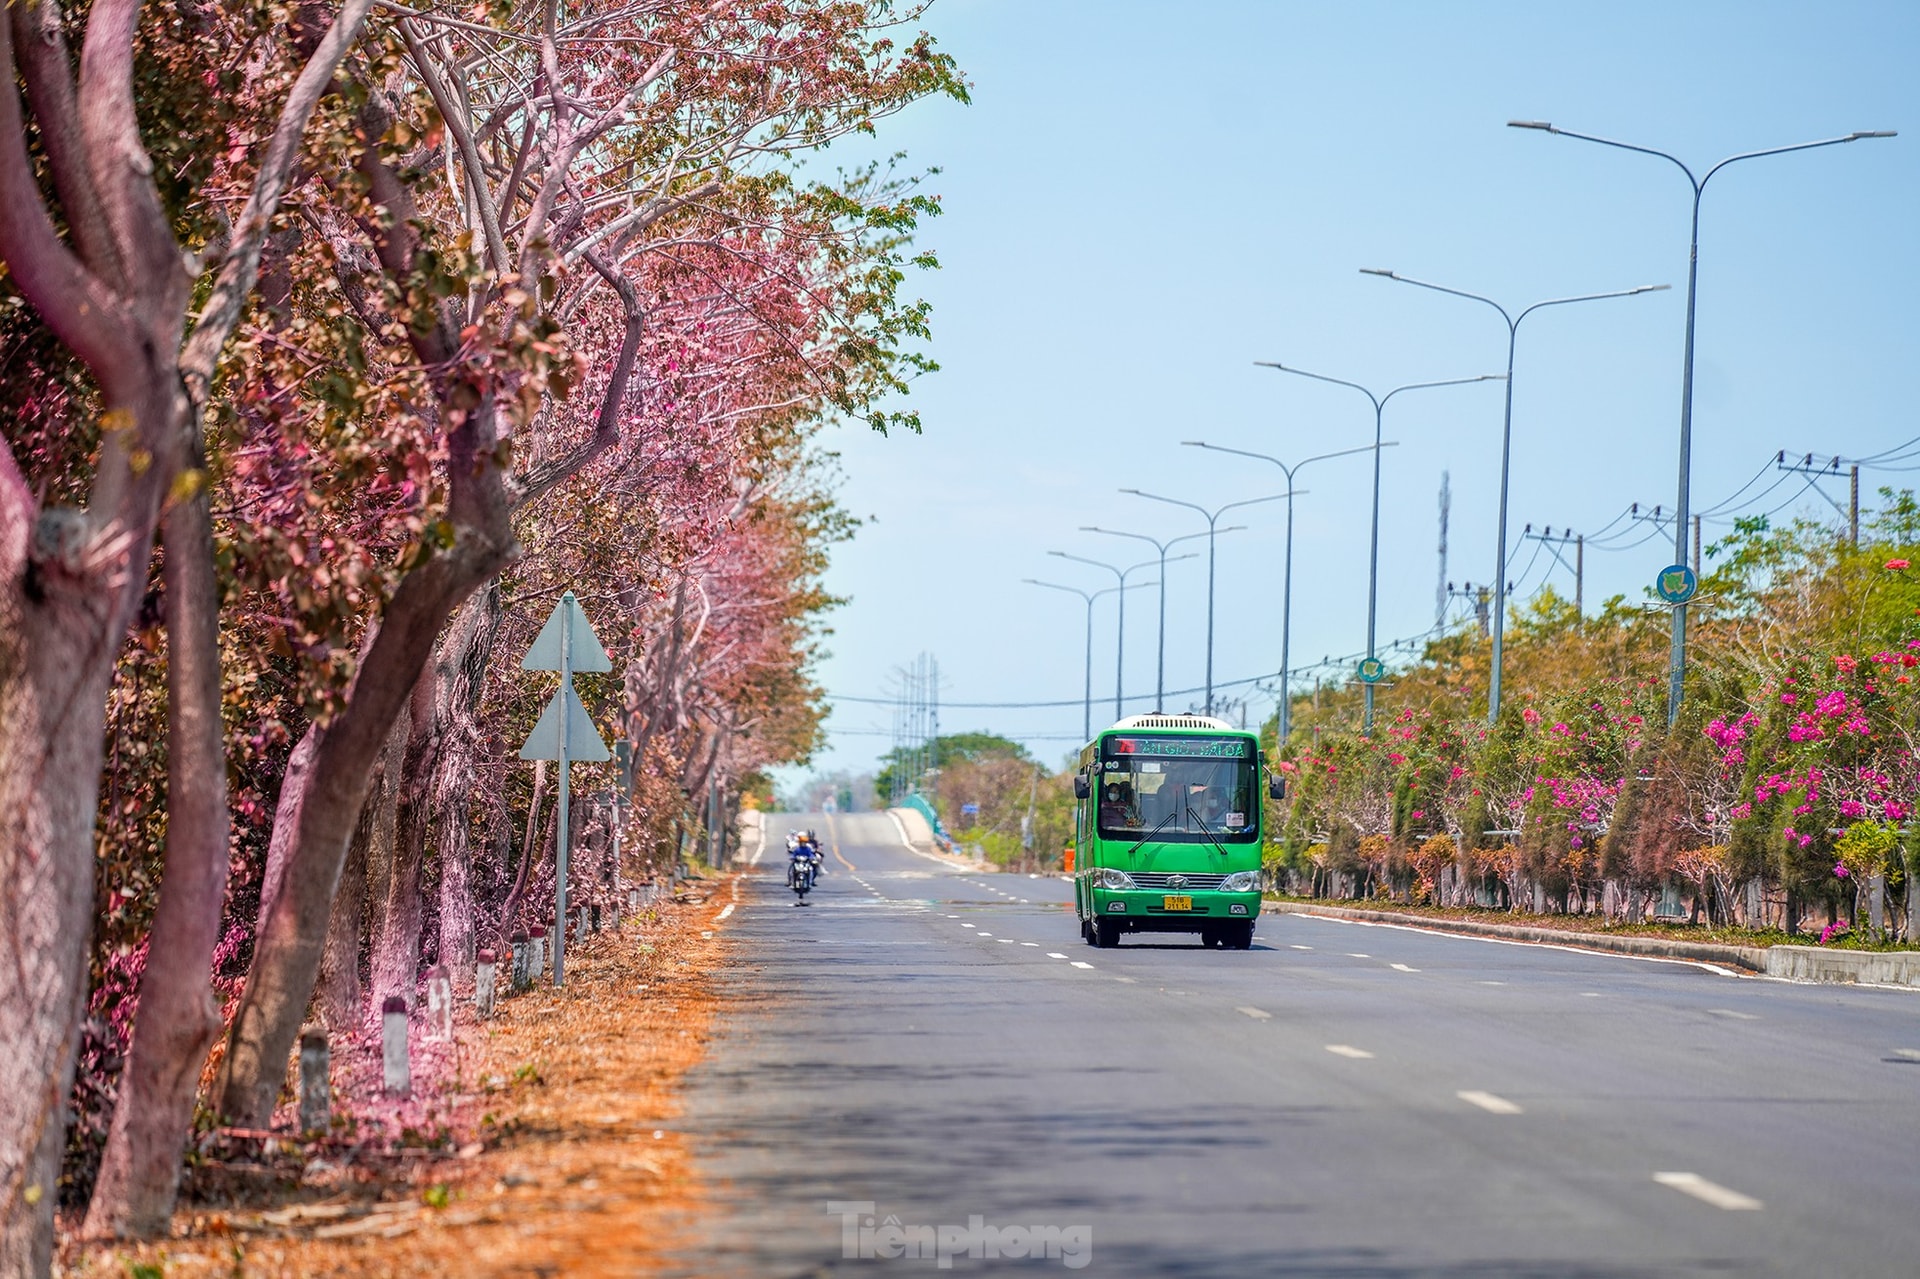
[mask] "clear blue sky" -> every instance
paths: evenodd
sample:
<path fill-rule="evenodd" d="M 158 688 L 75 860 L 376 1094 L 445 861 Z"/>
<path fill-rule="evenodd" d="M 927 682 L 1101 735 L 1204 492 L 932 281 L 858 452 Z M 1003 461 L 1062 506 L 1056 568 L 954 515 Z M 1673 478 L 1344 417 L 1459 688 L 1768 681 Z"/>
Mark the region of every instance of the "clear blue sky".
<path fill-rule="evenodd" d="M 1201 528 L 1197 516 L 1117 493 L 1135 486 L 1214 505 L 1282 490 L 1278 470 L 1179 447 L 1193 437 L 1293 458 L 1370 441 L 1373 411 L 1360 395 L 1253 367 L 1270 359 L 1381 387 L 1503 370 L 1506 329 L 1490 309 L 1358 274 L 1382 266 L 1523 305 L 1549 297 L 1671 282 L 1672 292 L 1548 310 L 1522 325 L 1515 383 L 1512 524 L 1598 530 L 1632 501 L 1673 506 L 1691 192 L 1666 162 L 1504 125 L 1521 117 L 1673 151 L 1701 169 L 1728 154 L 1875 128 L 1907 135 L 1736 165 L 1713 179 L 1702 207 L 1694 507 L 1713 507 L 1780 450 L 1863 456 L 1917 435 L 1909 378 L 1920 262 L 1914 228 L 1920 160 L 1920 6 L 1908 4 L 1185 4 L 940 0 L 926 22 L 973 82 L 973 106 L 929 102 L 887 123 L 880 142 L 932 167 L 946 210 L 922 235 L 945 268 L 916 282 L 935 307 L 933 352 L 944 369 L 916 387 L 923 437 L 829 433 L 846 473 L 843 502 L 871 523 L 836 554 L 828 585 L 853 601 L 835 615 L 822 680 L 835 694 L 887 695 L 890 672 L 924 649 L 940 659 L 943 702 L 1078 699 L 1082 688 L 1084 607 L 1074 598 L 1020 584 L 1029 575 L 1096 588 L 1111 576 L 1046 557 L 1049 548 L 1132 564 L 1134 545 L 1075 531 L 1094 522 L 1166 535 Z M 1379 597 L 1381 639 L 1423 632 L 1434 620 L 1439 477 L 1452 473 L 1451 577 L 1481 581 L 1493 576 L 1501 390 L 1493 383 L 1400 396 L 1387 410 Z M 1294 666 L 1364 645 L 1370 468 L 1364 455 L 1308 468 L 1296 512 Z M 1216 675 L 1226 681 L 1278 669 L 1281 508 L 1248 510 L 1249 531 L 1220 540 Z M 1169 571 L 1168 686 L 1187 689 L 1204 674 L 1204 560 Z M 1081 732 L 1080 705 L 1051 710 L 944 710 L 941 728 L 1000 730 L 1057 761 Z M 838 703 L 820 767 L 864 768 L 889 745 L 887 707 Z M 1672 556 L 1658 537 L 1634 550 L 1588 553 L 1587 601 L 1640 590 Z M 1125 684 L 1129 697 L 1153 692 L 1153 590 L 1129 595 Z M 1095 612 L 1095 726 L 1112 720 L 1114 618 L 1111 596 Z M 1525 594 L 1543 580 L 1544 554 L 1518 585 Z M 1794 496 L 1799 483 L 1774 489 L 1758 511 Z"/>

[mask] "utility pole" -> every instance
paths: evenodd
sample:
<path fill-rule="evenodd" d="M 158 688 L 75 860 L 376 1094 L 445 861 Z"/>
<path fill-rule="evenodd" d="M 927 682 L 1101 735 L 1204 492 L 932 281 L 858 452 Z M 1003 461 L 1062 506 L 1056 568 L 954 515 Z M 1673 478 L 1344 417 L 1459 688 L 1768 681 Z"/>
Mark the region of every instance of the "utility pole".
<path fill-rule="evenodd" d="M 1849 465 L 1849 504 L 1844 510 L 1818 486 L 1821 480 L 1839 477 L 1844 458 L 1835 456 L 1824 462 L 1816 462 L 1813 454 L 1807 453 L 1799 462 L 1787 463 L 1784 449 L 1776 455 L 1776 468 L 1782 472 L 1808 475 L 1810 486 L 1846 517 L 1848 525 L 1848 540 L 1850 545 L 1858 547 L 1859 469 L 1857 464 Z"/>
<path fill-rule="evenodd" d="M 1485 585 L 1477 586 L 1469 581 L 1456 588 L 1453 583 L 1447 582 L 1444 587 L 1448 601 L 1459 600 L 1467 601 L 1475 611 L 1480 639 L 1485 640 L 1490 638 L 1490 609 L 1491 589 Z"/>
<path fill-rule="evenodd" d="M 1850 466 L 1849 536 L 1850 545 L 1857 549 L 1859 542 L 1859 465 Z"/>
<path fill-rule="evenodd" d="M 1542 533 L 1534 533 L 1529 523 L 1523 531 L 1522 540 L 1534 540 L 1546 547 L 1563 566 L 1569 568 L 1575 576 L 1575 588 L 1574 599 L 1577 616 L 1584 616 L 1583 600 L 1584 554 L 1584 535 L 1565 528 L 1559 535 L 1553 534 L 1551 526 L 1547 526 Z M 1574 547 L 1574 561 L 1570 566 L 1560 549 L 1567 546 Z"/>

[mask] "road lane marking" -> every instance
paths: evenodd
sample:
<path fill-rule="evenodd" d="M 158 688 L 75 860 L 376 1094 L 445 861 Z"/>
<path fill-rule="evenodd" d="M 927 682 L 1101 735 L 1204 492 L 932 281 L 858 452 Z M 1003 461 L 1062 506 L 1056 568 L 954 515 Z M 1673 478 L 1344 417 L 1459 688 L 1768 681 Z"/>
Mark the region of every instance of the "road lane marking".
<path fill-rule="evenodd" d="M 993 937 L 994 935 L 989 932 L 983 931 L 978 931 L 976 936 L 985 937 Z"/>
<path fill-rule="evenodd" d="M 735 905 L 729 902 L 720 912 L 715 918 L 715 923 L 724 920 L 731 916 L 735 909 Z"/>
<path fill-rule="evenodd" d="M 1030 942 L 1021 942 L 1020 945 L 1027 947 L 1034 947 L 1036 948 L 1041 944 Z"/>
<path fill-rule="evenodd" d="M 1480 980 L 1477 984 L 1488 986 L 1503 986 L 1509 983 L 1497 980 Z"/>
<path fill-rule="evenodd" d="M 1892 1050 L 1893 1056 L 1906 1060 L 1920 1061 L 1920 1049 L 1906 1048 L 1896 1048 Z"/>
<path fill-rule="evenodd" d="M 1002 944 L 1015 944 L 1015 939 L 1007 938 L 998 938 L 997 940 Z"/>
<path fill-rule="evenodd" d="M 1368 959 L 1372 957 L 1368 954 L 1362 953 L 1349 953 L 1348 957 L 1359 959 Z"/>
<path fill-rule="evenodd" d="M 1268 1020 L 1272 1018 L 1272 1013 L 1250 1006 L 1239 1006 L 1235 1010 L 1255 1020 Z"/>
<path fill-rule="evenodd" d="M 1083 969 L 1093 969 L 1093 964 L 1083 961 L 1076 960 L 1070 961 L 1073 967 Z"/>
<path fill-rule="evenodd" d="M 1655 1182 L 1689 1195 L 1721 1209 L 1731 1211 L 1755 1211 L 1764 1207 L 1761 1201 L 1708 1180 L 1693 1172 L 1657 1172 L 1652 1175 Z"/>
<path fill-rule="evenodd" d="M 1395 970 L 1407 973 L 1419 973 L 1421 970 L 1411 967 L 1403 963 L 1391 963 L 1390 967 Z"/>
<path fill-rule="evenodd" d="M 1330 1044 L 1325 1046 L 1326 1051 L 1341 1056 L 1353 1059 L 1373 1059 L 1374 1053 L 1345 1044 Z"/>
<path fill-rule="evenodd" d="M 1066 959 L 1067 957 L 1064 953 L 1054 952 L 1047 952 L 1047 957 L 1057 959 Z"/>
<path fill-rule="evenodd" d="M 1708 1009 L 1708 1014 L 1738 1020 L 1760 1020 L 1759 1015 L 1730 1009 Z"/>
<path fill-rule="evenodd" d="M 1515 1115 L 1524 1113 L 1519 1105 L 1488 1092 L 1476 1090 L 1464 1090 L 1455 1094 L 1458 1098 L 1491 1113 L 1501 1115 Z"/>
<path fill-rule="evenodd" d="M 977 925 L 969 922 L 961 922 L 961 927 L 969 929 L 977 928 Z"/>
<path fill-rule="evenodd" d="M 1300 951 L 1311 951 L 1315 948 L 1307 945 L 1295 944 L 1291 944 L 1291 948 Z"/>
<path fill-rule="evenodd" d="M 1604 997 L 1603 992 L 1597 992 L 1589 991 L 1581 993 L 1581 997 L 1588 998 L 1599 998 Z"/>

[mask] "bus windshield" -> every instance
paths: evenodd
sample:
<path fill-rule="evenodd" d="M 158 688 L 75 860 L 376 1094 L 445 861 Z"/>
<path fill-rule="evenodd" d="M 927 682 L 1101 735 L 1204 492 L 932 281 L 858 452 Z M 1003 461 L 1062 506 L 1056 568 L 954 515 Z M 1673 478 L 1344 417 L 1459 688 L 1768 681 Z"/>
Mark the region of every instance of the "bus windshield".
<path fill-rule="evenodd" d="M 1245 842 L 1257 837 L 1257 765 L 1252 742 L 1242 738 L 1143 736 L 1107 738 L 1103 743 L 1097 785 L 1099 834 L 1106 838 L 1180 842 Z"/>

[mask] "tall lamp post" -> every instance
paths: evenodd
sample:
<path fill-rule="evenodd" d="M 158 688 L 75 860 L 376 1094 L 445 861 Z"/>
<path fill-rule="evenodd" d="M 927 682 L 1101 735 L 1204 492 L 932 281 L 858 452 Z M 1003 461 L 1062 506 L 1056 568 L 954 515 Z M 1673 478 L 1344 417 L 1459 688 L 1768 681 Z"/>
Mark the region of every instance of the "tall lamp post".
<path fill-rule="evenodd" d="M 1210 537 L 1211 532 L 1183 535 L 1162 541 L 1141 533 L 1113 530 L 1095 526 L 1081 526 L 1079 531 L 1115 536 L 1143 541 L 1155 547 L 1158 553 L 1161 570 L 1159 581 L 1159 613 L 1155 713 L 1164 713 L 1164 665 L 1166 614 L 1166 581 L 1165 566 L 1169 561 L 1166 554 L 1171 547 L 1181 542 Z M 1230 526 L 1218 532 L 1243 531 L 1244 526 Z M 1191 558 L 1184 555 L 1175 559 Z"/>
<path fill-rule="evenodd" d="M 1462 385 L 1493 380 L 1503 380 L 1500 374 L 1401 385 L 1380 396 L 1360 384 L 1310 372 L 1276 362 L 1256 361 L 1257 365 L 1355 390 L 1366 396 L 1374 409 L 1376 418 L 1368 596 L 1367 659 L 1370 664 L 1376 662 L 1376 634 L 1381 460 L 1380 453 L 1384 408 L 1393 397 L 1407 391 Z M 1369 682 L 1364 684 L 1363 733 L 1371 733 L 1374 710 L 1374 686 Z"/>
<path fill-rule="evenodd" d="M 1669 284 L 1638 286 L 1625 290 L 1550 299 L 1535 303 L 1514 314 L 1489 297 L 1404 276 L 1389 270 L 1362 268 L 1363 273 L 1486 304 L 1499 313 L 1509 328 L 1509 338 L 1502 439 L 1497 538 L 1488 723 L 1495 724 L 1500 710 L 1503 667 L 1503 638 L 1507 585 L 1507 531 L 1514 368 L 1518 326 L 1529 315 L 1544 308 L 1574 303 L 1627 297 L 1669 289 Z"/>
<path fill-rule="evenodd" d="M 1164 563 L 1193 558 L 1192 554 L 1179 556 L 1170 561 L 1164 559 L 1144 561 L 1124 569 L 1104 562 L 1052 549 L 1048 554 L 1059 558 L 1103 568 L 1115 574 L 1118 587 L 1126 587 L 1126 577 L 1133 572 L 1159 563 L 1164 571 Z M 1116 679 L 1114 705 L 1116 722 L 1123 716 L 1124 634 L 1124 590 L 1118 600 L 1116 660 Z"/>
<path fill-rule="evenodd" d="M 1083 737 L 1091 741 L 1091 684 L 1093 633 L 1093 605 L 1096 600 L 1108 594 L 1118 593 L 1133 587 L 1111 587 L 1091 592 L 1075 587 L 1025 577 L 1024 583 L 1066 592 L 1078 596 L 1086 602 L 1086 636 L 1085 683 L 1083 721 Z M 1132 584 L 1136 586 L 1153 585 L 1148 582 Z"/>
<path fill-rule="evenodd" d="M 1842 136 L 1737 154 L 1718 161 L 1699 177 L 1678 157 L 1656 149 L 1558 128 L 1549 122 L 1513 120 L 1508 127 L 1535 130 L 1665 159 L 1675 165 L 1686 177 L 1693 191 L 1679 450 L 1677 516 L 1675 523 L 1675 564 L 1687 564 L 1686 538 L 1689 520 L 1691 440 L 1700 205 L 1706 184 L 1721 169 L 1740 161 L 1872 139 L 1897 137 L 1895 130 L 1858 131 Z M 1682 700 L 1686 657 L 1687 606 L 1684 602 L 1673 607 L 1668 710 L 1670 726 L 1677 718 Z"/>
<path fill-rule="evenodd" d="M 1226 504 L 1211 511 L 1198 504 L 1129 488 L 1120 490 L 1124 494 L 1137 496 L 1193 510 L 1201 514 L 1208 522 L 1208 576 L 1205 680 L 1205 712 L 1211 716 L 1213 709 L 1213 664 L 1214 642 L 1215 559 L 1218 517 L 1230 510 L 1281 499 L 1287 494 L 1276 494 Z"/>
<path fill-rule="evenodd" d="M 1290 734 L 1290 611 L 1293 528 L 1293 499 L 1298 491 L 1294 487 L 1295 473 L 1311 463 L 1374 450 L 1375 446 L 1363 446 L 1309 457 L 1290 465 L 1269 455 L 1196 441 L 1182 441 L 1183 445 L 1268 461 L 1282 469 L 1288 482 L 1283 582 L 1282 646 L 1280 676 L 1280 701 L 1276 749 L 1284 750 Z M 1377 447 L 1393 447 L 1396 442 L 1388 442 Z"/>

